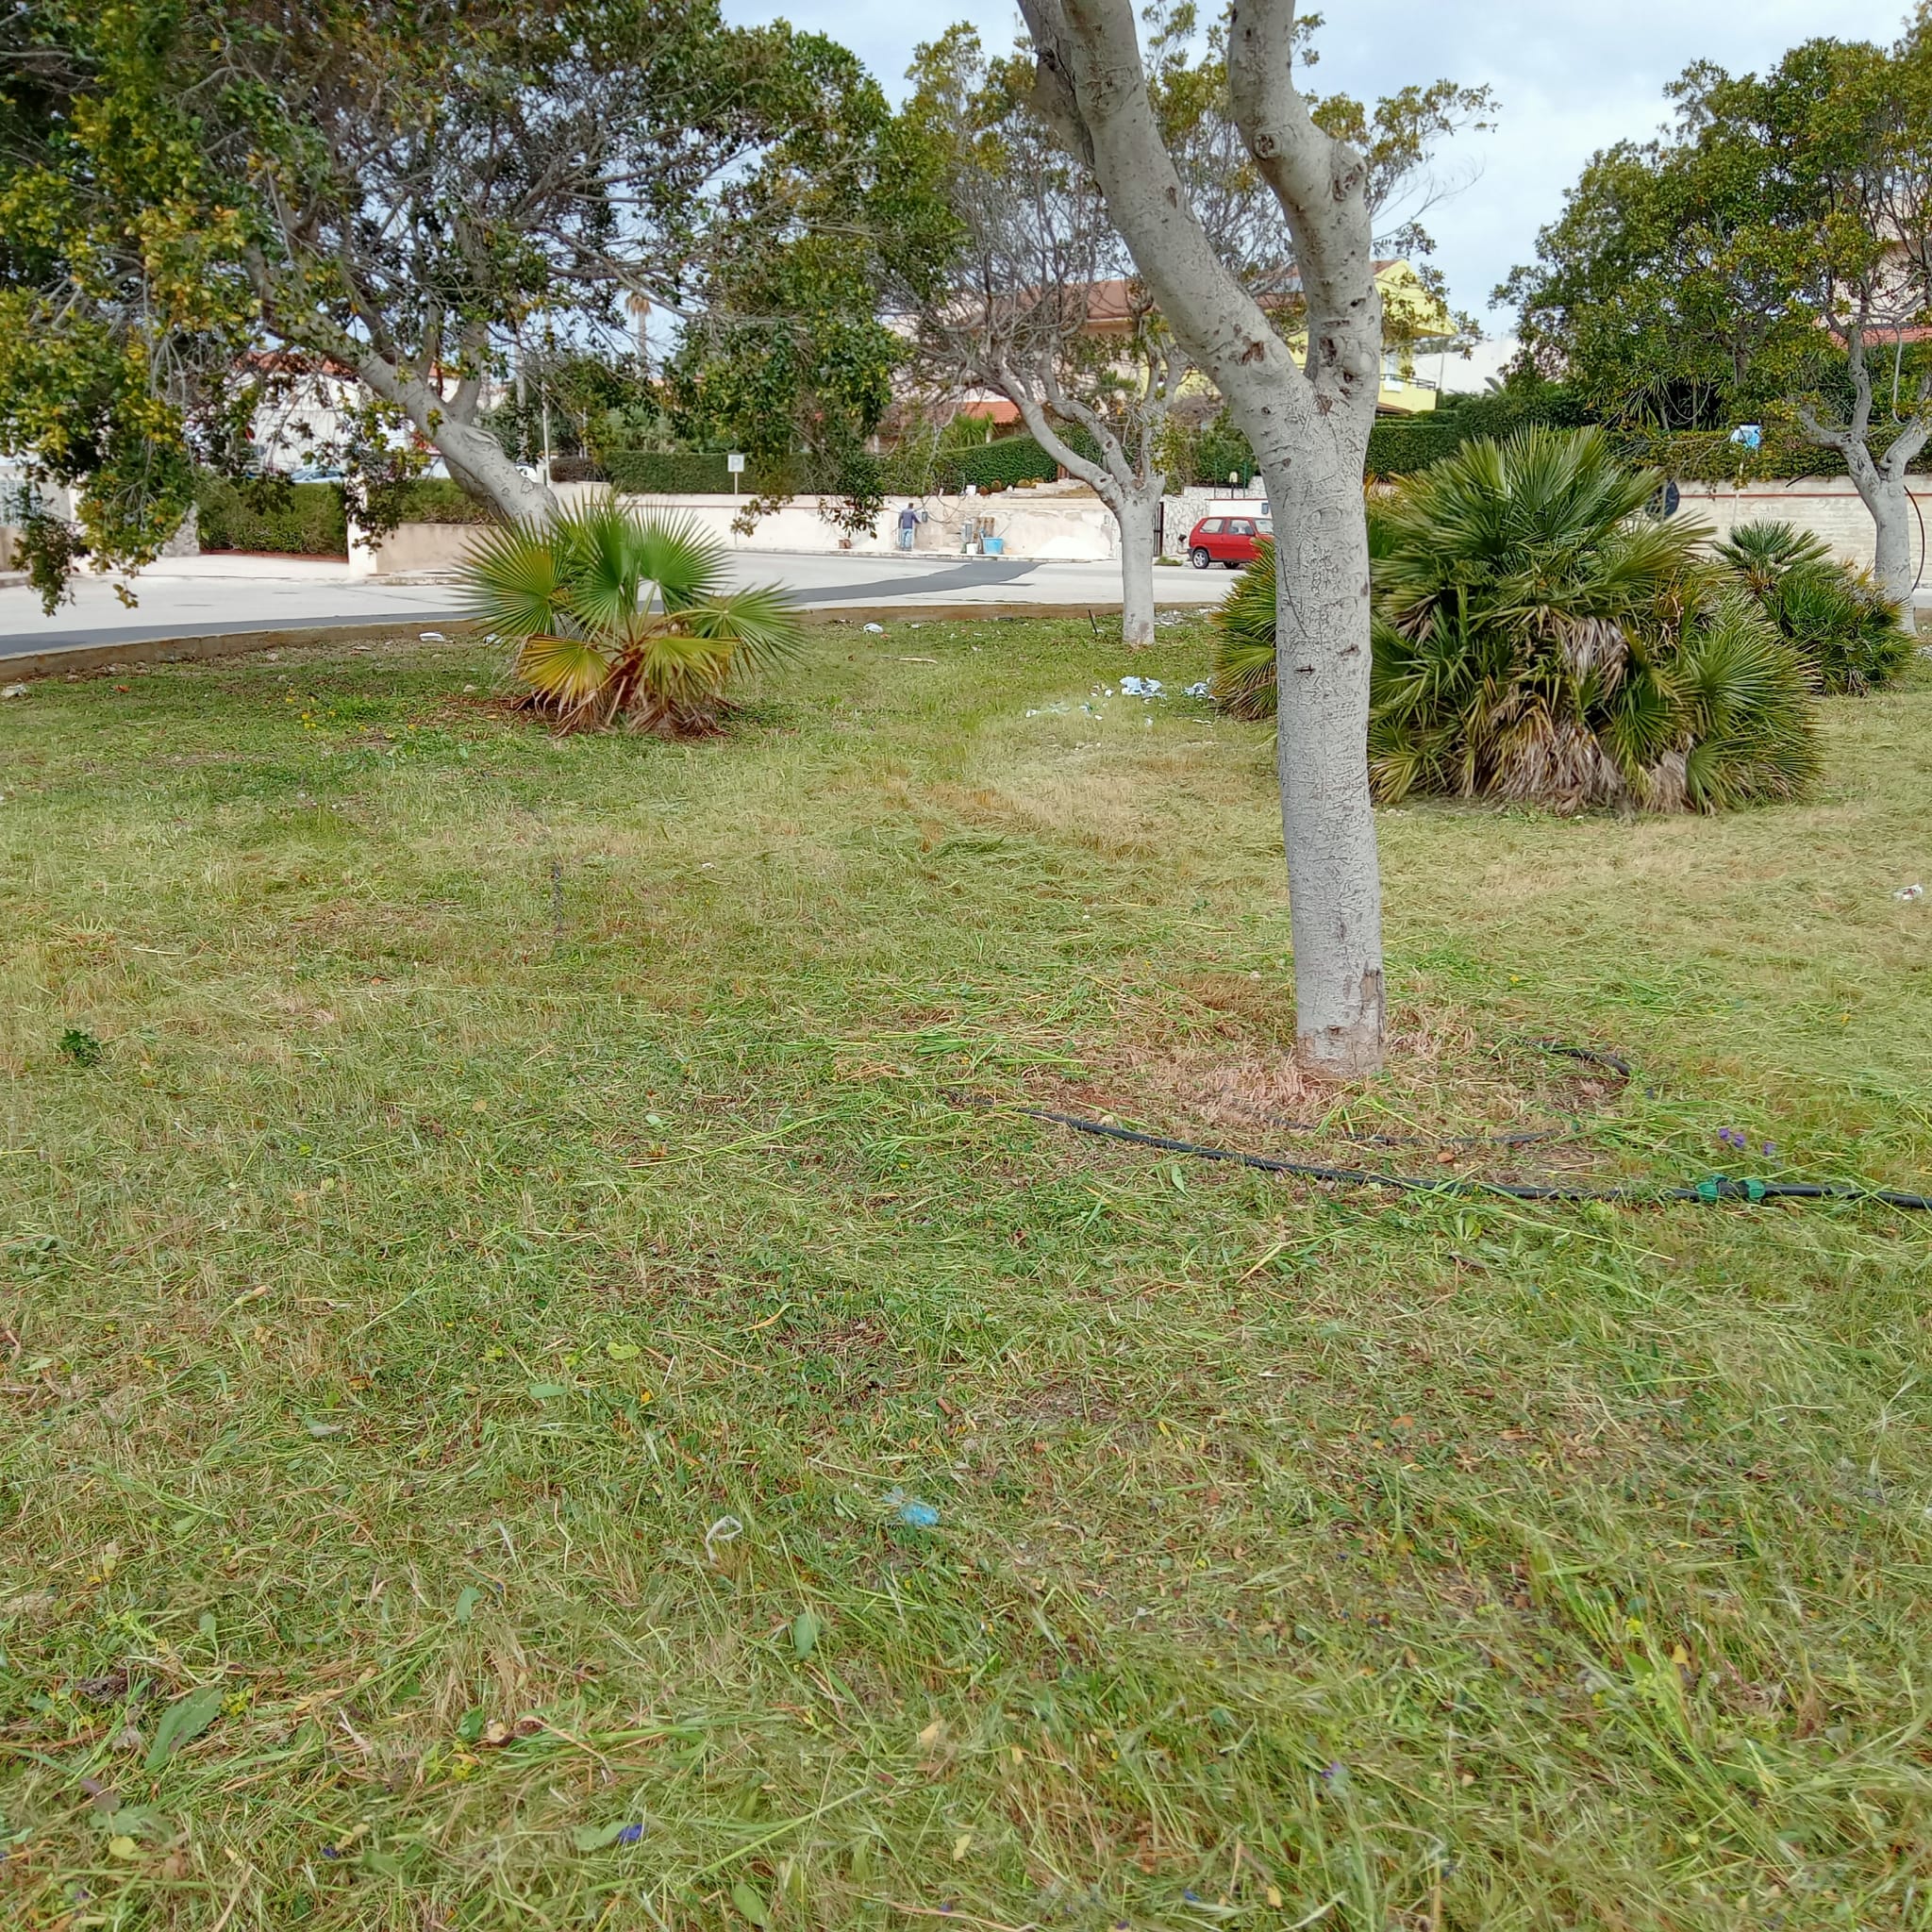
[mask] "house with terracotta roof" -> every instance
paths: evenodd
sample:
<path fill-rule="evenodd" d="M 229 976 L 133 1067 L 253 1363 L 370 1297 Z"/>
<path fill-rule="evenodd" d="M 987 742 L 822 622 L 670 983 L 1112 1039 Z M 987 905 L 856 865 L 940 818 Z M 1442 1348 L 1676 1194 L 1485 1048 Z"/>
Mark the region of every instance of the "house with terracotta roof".
<path fill-rule="evenodd" d="M 1386 344 L 1376 407 L 1378 414 L 1406 417 L 1435 409 L 1448 355 L 1458 352 L 1457 326 L 1445 305 L 1407 259 L 1386 258 L 1374 261 L 1375 281 L 1384 302 Z M 1131 341 L 1153 308 L 1142 286 L 1124 276 L 1086 284 L 1082 332 L 1091 339 Z M 955 400 L 954 416 L 986 422 L 990 437 L 1018 428 L 1021 412 L 1012 401 L 989 390 L 962 391 Z M 1203 421 L 1219 409 L 1219 398 L 1204 377 L 1194 375 L 1183 384 L 1180 413 Z M 1300 275 L 1292 268 L 1259 294 L 1262 306 L 1274 312 L 1291 311 L 1300 303 Z M 1284 337 L 1298 355 L 1306 355 L 1307 334 L 1289 325 Z M 1130 352 L 1123 351 L 1124 372 Z"/>

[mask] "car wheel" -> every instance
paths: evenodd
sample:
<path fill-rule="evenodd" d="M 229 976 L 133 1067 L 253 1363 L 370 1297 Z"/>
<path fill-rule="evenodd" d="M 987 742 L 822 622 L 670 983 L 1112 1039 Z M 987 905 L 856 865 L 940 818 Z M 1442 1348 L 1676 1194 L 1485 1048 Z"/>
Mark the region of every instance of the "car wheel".
<path fill-rule="evenodd" d="M 1203 570 L 1208 568 L 1212 559 L 1208 550 L 1204 547 L 1195 547 L 1191 554 L 1191 561 L 1193 568 Z"/>
<path fill-rule="evenodd" d="M 1224 569 L 1236 570 L 1241 567 L 1238 559 L 1224 559 L 1223 565 Z"/>

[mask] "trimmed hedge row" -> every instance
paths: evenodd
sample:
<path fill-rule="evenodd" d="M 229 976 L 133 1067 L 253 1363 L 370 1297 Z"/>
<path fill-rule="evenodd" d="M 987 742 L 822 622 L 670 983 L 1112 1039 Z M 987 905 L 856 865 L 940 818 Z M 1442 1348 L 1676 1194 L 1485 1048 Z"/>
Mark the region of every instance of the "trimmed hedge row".
<path fill-rule="evenodd" d="M 500 521 L 494 508 L 470 494 L 451 479 L 419 478 L 403 487 L 403 522 L 448 525 L 484 525 Z"/>
<path fill-rule="evenodd" d="M 200 545 L 207 552 L 231 551 L 341 558 L 347 556 L 347 524 L 341 485 L 329 482 L 296 483 L 276 475 L 232 477 L 206 470 L 197 476 L 195 495 Z M 494 510 L 448 479 L 420 478 L 403 486 L 401 522 L 456 525 L 487 524 L 497 520 Z"/>
<path fill-rule="evenodd" d="M 1454 411 L 1399 419 L 1378 418 L 1371 428 L 1365 473 L 1372 478 L 1384 479 L 1416 474 L 1451 454 L 1475 431 L 1457 421 Z"/>
<path fill-rule="evenodd" d="M 600 466 L 580 458 L 585 474 L 557 480 L 606 480 L 620 493 L 657 496 L 733 493 L 733 480 L 724 453 L 663 452 L 621 450 L 607 451 Z M 792 486 L 788 475 L 777 466 L 747 458 L 746 469 L 737 480 L 741 493 L 787 493 Z"/>
<path fill-rule="evenodd" d="M 1786 480 L 1840 474 L 1842 466 L 1834 452 L 1818 447 L 1788 425 L 1766 426 L 1760 447 L 1754 451 L 1730 441 L 1729 431 L 1668 431 L 1612 426 L 1605 431 L 1618 457 L 1634 465 L 1656 468 L 1678 481 L 1718 483 Z M 1391 479 L 1419 473 L 1475 436 L 1498 433 L 1489 422 L 1452 409 L 1407 421 L 1377 420 L 1371 432 L 1367 470 L 1371 478 Z M 1881 457 L 1896 430 L 1874 433 L 1873 450 Z"/>
<path fill-rule="evenodd" d="M 296 484 L 276 476 L 236 478 L 203 471 L 196 479 L 195 497 L 200 545 L 204 551 L 239 551 L 307 556 L 347 557 L 347 533 L 341 489 L 335 484 Z"/>

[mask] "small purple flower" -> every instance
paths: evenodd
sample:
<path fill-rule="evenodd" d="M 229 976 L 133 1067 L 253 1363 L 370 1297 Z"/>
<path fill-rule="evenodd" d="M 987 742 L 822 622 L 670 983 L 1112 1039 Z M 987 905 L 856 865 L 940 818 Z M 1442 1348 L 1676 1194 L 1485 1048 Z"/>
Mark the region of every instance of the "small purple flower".
<path fill-rule="evenodd" d="M 322 1849 L 322 1856 L 327 1860 L 338 1860 L 341 1855 L 334 1845 L 325 1845 Z"/>
<path fill-rule="evenodd" d="M 618 1833 L 615 1841 L 623 1846 L 638 1843 L 643 1834 L 643 1825 L 640 1823 L 632 1823 L 625 1825 Z"/>
<path fill-rule="evenodd" d="M 1346 1767 L 1339 1761 L 1332 1761 L 1319 1774 L 1324 1781 L 1332 1785 L 1346 1775 Z"/>
<path fill-rule="evenodd" d="M 1199 1896 L 1192 1889 L 1185 1889 L 1183 1896 L 1186 1902 L 1196 1904 L 1201 1903 Z"/>
<path fill-rule="evenodd" d="M 1777 1150 L 1774 1143 L 1767 1141 L 1763 1144 L 1762 1151 L 1765 1156 L 1770 1157 L 1775 1156 Z"/>

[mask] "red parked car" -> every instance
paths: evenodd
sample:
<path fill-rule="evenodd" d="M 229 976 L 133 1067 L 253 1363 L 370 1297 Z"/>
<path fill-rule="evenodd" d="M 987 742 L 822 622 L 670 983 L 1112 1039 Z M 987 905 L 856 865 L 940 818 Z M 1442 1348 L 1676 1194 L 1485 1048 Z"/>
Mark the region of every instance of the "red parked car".
<path fill-rule="evenodd" d="M 1273 538 L 1272 518 L 1264 515 L 1210 515 L 1198 521 L 1189 535 L 1189 556 L 1193 568 L 1204 570 L 1217 562 L 1232 570 L 1255 561 L 1257 538 Z"/>

